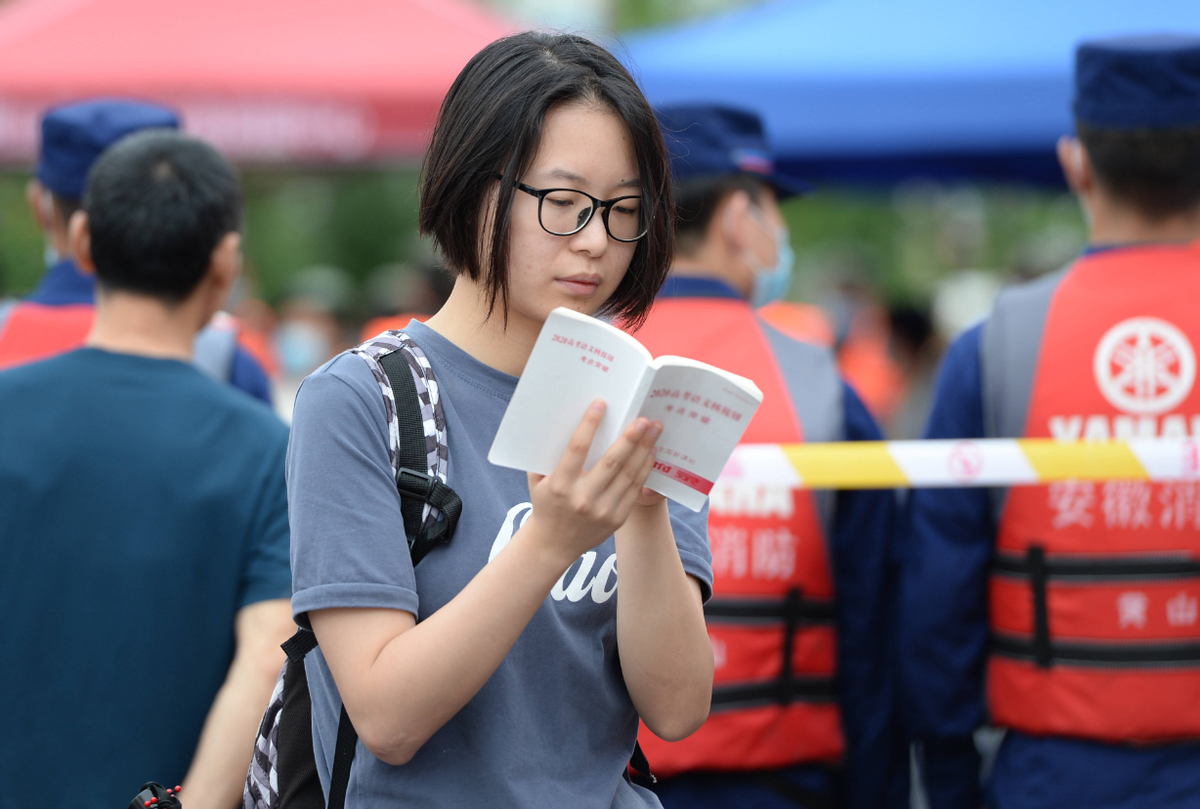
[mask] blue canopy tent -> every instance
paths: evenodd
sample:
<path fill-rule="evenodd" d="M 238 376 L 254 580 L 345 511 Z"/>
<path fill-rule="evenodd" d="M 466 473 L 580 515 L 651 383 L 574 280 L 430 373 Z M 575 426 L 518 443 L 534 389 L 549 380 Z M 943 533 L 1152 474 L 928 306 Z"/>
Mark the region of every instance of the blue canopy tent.
<path fill-rule="evenodd" d="M 701 21 L 627 37 L 628 61 L 653 103 L 719 102 L 760 111 L 782 166 L 810 179 L 885 182 L 921 175 L 941 178 L 965 176 L 1062 184 L 1053 149 L 1058 136 L 1071 132 L 1071 79 L 1074 45 L 1082 39 L 1131 33 L 1200 32 L 1200 2 L 1193 0 L 778 0 Z"/>

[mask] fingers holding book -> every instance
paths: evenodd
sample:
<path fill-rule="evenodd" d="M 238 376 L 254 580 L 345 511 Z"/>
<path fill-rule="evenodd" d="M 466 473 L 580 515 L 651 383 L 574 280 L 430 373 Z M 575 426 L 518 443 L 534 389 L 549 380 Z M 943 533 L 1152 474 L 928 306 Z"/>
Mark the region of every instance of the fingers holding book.
<path fill-rule="evenodd" d="M 550 475 L 529 474 L 530 493 L 533 511 L 530 521 L 539 532 L 561 544 L 568 562 L 599 544 L 623 524 L 642 495 L 642 489 L 652 468 L 655 442 L 662 431 L 661 423 L 637 418 L 589 471 L 582 468 L 606 409 L 604 401 L 598 399 L 592 403 L 570 440 L 558 465 Z"/>
<path fill-rule="evenodd" d="M 661 500 L 660 496 L 643 488 L 648 477 L 653 468 L 655 443 L 662 432 L 662 423 L 639 417 L 629 426 L 592 471 L 595 472 L 611 461 L 616 468 L 604 495 L 618 498 L 617 511 L 627 517 L 633 505 L 642 504 L 644 499 L 653 504 Z"/>

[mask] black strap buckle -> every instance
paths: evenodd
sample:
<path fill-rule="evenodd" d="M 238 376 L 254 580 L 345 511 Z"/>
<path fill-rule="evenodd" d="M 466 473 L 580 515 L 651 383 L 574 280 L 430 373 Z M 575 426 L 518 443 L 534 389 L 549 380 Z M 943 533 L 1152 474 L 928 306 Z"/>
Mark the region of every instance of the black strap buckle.
<path fill-rule="evenodd" d="M 397 476 L 397 487 L 402 495 L 407 495 L 418 498 L 422 501 L 428 503 L 438 479 L 434 476 L 405 467 L 400 467 Z"/>
<path fill-rule="evenodd" d="M 1038 544 L 1031 544 L 1027 550 L 1026 561 L 1030 574 L 1031 591 L 1034 622 L 1034 631 L 1033 644 L 1036 664 L 1040 668 L 1050 668 L 1053 664 L 1053 649 L 1050 639 L 1047 590 L 1048 574 L 1046 556 L 1044 547 Z"/>
<path fill-rule="evenodd" d="M 658 779 L 653 775 L 647 758 L 639 742 L 635 741 L 635 745 L 631 755 L 629 765 L 630 771 L 630 779 L 635 783 L 646 788 L 650 788 L 658 783 Z"/>
<path fill-rule="evenodd" d="M 318 645 L 315 635 L 312 631 L 303 627 L 298 627 L 295 633 L 287 640 L 281 646 L 290 662 L 302 666 L 303 658 Z"/>

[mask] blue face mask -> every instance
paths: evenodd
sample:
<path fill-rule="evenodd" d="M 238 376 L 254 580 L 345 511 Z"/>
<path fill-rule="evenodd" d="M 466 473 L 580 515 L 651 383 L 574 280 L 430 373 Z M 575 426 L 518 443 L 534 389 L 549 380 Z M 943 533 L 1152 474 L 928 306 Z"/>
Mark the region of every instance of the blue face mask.
<path fill-rule="evenodd" d="M 752 307 L 757 308 L 785 297 L 790 290 L 793 276 L 794 254 L 786 227 L 781 227 L 776 231 L 777 259 L 775 266 L 760 270 L 755 273 L 749 301 Z"/>
<path fill-rule="evenodd" d="M 299 378 L 309 374 L 327 360 L 333 352 L 328 340 L 318 329 L 307 323 L 301 322 L 287 322 L 280 326 L 275 334 L 276 348 L 284 375 L 290 377 Z"/>

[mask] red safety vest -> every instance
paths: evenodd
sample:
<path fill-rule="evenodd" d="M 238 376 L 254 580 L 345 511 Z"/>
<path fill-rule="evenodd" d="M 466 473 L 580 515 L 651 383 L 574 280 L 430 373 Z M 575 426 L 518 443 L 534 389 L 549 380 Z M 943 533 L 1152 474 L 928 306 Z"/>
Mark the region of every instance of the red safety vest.
<path fill-rule="evenodd" d="M 366 342 L 385 331 L 403 329 L 414 319 L 424 323 L 431 315 L 423 313 L 402 313 L 398 315 L 378 317 L 367 322 L 363 327 L 360 334 L 360 342 Z"/>
<path fill-rule="evenodd" d="M 717 481 L 710 498 L 709 534 L 713 552 L 714 594 L 704 611 L 716 662 L 712 711 L 701 729 L 683 741 L 668 744 L 643 728 L 639 738 L 656 774 L 666 777 L 693 770 L 757 770 L 778 768 L 802 762 L 837 761 L 845 749 L 835 688 L 836 658 L 832 578 L 823 532 L 812 494 L 787 485 L 740 488 Z M 679 354 L 726 368 L 754 380 L 765 396 L 742 440 L 746 443 L 800 442 L 804 436 L 783 376 L 751 307 L 739 300 L 700 298 L 670 298 L 656 302 L 647 322 L 635 335 L 654 355 Z"/>
<path fill-rule="evenodd" d="M 29 302 L 22 302 L 15 305 L 0 322 L 0 370 L 10 367 L 47 358 L 83 346 L 94 320 L 94 307 L 90 304 L 46 305 Z"/>
<path fill-rule="evenodd" d="M 82 347 L 94 323 L 95 309 L 93 304 L 48 305 L 31 302 L 21 302 L 7 309 L 0 309 L 0 370 L 44 359 Z M 229 335 L 228 342 L 202 344 L 198 337 L 195 364 L 210 375 L 228 381 L 229 368 L 235 346 L 241 346 L 262 363 L 264 368 L 270 367 L 260 358 L 262 346 L 254 344 L 254 338 L 234 316 L 219 311 L 202 334 L 225 333 Z"/>
<path fill-rule="evenodd" d="M 988 699 L 993 722 L 1028 733 L 1073 736 L 1112 742 L 1152 742 L 1200 738 L 1200 482 L 1152 484 L 1132 480 L 1012 488 L 1002 513 L 990 589 L 990 618 L 994 644 L 988 671 Z M 1050 301 L 1028 409 L 1025 436 L 1088 440 L 1142 436 L 1185 437 L 1200 426 L 1200 389 L 1196 384 L 1196 347 L 1200 345 L 1200 248 L 1158 246 L 1098 253 L 1080 259 L 1062 281 Z"/>

